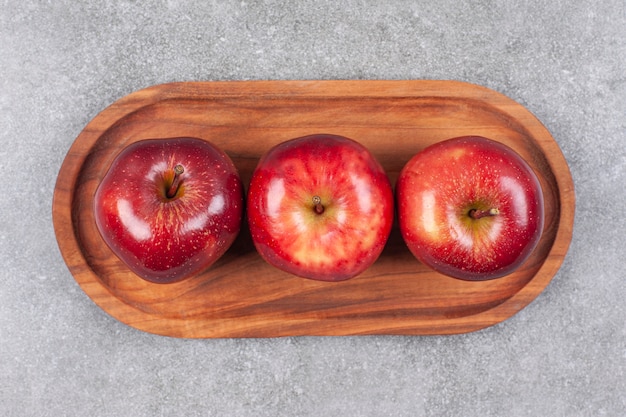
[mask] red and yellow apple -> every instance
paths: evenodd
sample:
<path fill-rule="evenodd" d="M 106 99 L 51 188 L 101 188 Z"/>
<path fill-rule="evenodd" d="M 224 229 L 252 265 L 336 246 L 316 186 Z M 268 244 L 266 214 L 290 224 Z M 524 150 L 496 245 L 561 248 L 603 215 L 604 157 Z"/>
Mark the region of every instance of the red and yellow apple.
<path fill-rule="evenodd" d="M 96 225 L 104 241 L 117 256 L 136 274 L 146 280 L 157 283 L 169 283 L 179 281 L 198 273 L 207 268 L 225 253 L 239 233 L 243 214 L 243 187 L 234 164 L 224 152 L 205 140 L 195 138 L 144 139 L 128 146 L 116 157 L 96 190 L 94 204 Z"/>
<path fill-rule="evenodd" d="M 252 238 L 257 251 L 269 264 L 294 275 L 315 280 L 332 281 L 347 280 L 360 274 L 374 263 L 384 248 L 392 226 L 394 210 L 393 193 L 390 182 L 381 165 L 366 148 L 354 140 L 335 135 L 317 134 L 289 140 L 274 146 L 262 157 L 253 173 L 248 193 L 248 220 Z"/>
<path fill-rule="evenodd" d="M 539 180 L 530 166 L 517 152 L 502 143 L 479 136 L 467 136 L 446 140 L 432 145 L 413 156 L 401 171 L 396 186 L 399 226 L 403 237 L 411 252 L 424 264 L 445 275 L 466 280 L 486 280 L 501 277 L 514 271 L 528 258 L 540 240 L 544 222 L 544 206 L 542 190 Z"/>

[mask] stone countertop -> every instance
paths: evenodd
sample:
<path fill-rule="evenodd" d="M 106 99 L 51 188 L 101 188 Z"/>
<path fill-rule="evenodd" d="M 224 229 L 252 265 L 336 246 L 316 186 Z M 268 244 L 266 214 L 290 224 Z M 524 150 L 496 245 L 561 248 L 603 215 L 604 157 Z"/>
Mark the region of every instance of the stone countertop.
<path fill-rule="evenodd" d="M 620 0 L 600 2 L 591 6 L 583 1 L 474 2 L 436 1 L 245 1 L 50 2 L 6 0 L 0 8 L 0 161 L 3 172 L 3 197 L 0 201 L 0 258 L 2 265 L 0 303 L 0 414 L 6 416 L 219 416 L 615 416 L 626 415 L 626 290 L 623 263 L 626 253 L 624 210 L 626 206 L 626 78 L 626 3 Z M 119 323 L 94 304 L 72 278 L 58 250 L 51 218 L 52 195 L 58 171 L 72 142 L 88 122 L 112 102 L 143 87 L 173 81 L 260 79 L 450 79 L 480 84 L 513 98 L 534 113 L 553 135 L 568 162 L 575 184 L 577 204 L 573 241 L 564 263 L 546 290 L 517 315 L 490 328 L 464 335 L 427 337 L 392 336 L 190 340 L 151 335 Z"/>

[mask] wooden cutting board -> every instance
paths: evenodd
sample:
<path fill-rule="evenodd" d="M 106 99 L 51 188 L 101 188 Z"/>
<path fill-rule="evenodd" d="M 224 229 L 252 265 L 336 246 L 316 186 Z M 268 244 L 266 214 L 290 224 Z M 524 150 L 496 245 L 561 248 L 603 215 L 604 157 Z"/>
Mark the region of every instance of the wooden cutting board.
<path fill-rule="evenodd" d="M 249 81 L 241 82 L 195 82 L 158 85 L 127 95 L 104 110 L 86 126 L 71 146 L 59 172 L 53 200 L 53 220 L 58 243 L 68 268 L 85 293 L 100 307 L 119 321 L 146 332 L 185 338 L 392 334 L 419 335 L 465 333 L 500 323 L 526 306 L 546 287 L 562 263 L 571 239 L 575 205 L 574 187 L 566 161 L 547 129 L 525 107 L 487 88 L 456 81 Z M 535 252 L 519 270 L 503 278 L 482 282 L 461 281 L 435 273 L 415 260 L 403 242 L 396 224 L 382 256 L 368 271 L 348 281 L 332 283 L 297 278 L 269 266 L 256 253 L 245 224 L 235 244 L 218 263 L 200 275 L 175 284 L 151 284 L 133 275 L 105 244 L 96 229 L 92 205 L 96 187 L 117 153 L 129 144 L 142 139 L 187 136 L 203 138 L 224 149 L 234 161 L 246 186 L 260 156 L 278 142 L 315 133 L 329 133 L 350 137 L 367 146 L 383 165 L 393 183 L 409 158 L 431 143 L 462 135 L 483 135 L 507 144 L 523 156 L 537 173 L 544 191 L 546 215 L 543 236 Z"/>

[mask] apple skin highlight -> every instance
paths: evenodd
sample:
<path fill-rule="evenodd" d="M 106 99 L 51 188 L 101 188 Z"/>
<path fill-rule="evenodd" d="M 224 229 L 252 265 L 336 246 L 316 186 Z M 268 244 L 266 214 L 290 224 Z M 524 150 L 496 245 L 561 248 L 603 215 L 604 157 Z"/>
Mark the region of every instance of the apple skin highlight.
<path fill-rule="evenodd" d="M 173 283 L 197 274 L 210 266 L 225 253 L 239 233 L 243 214 L 243 187 L 235 166 L 225 153 L 208 142 L 194 138 L 145 139 L 130 145 L 115 158 L 96 191 L 94 202 L 96 225 L 104 241 L 117 256 L 139 277 L 154 283 Z"/>
<path fill-rule="evenodd" d="M 263 156 L 253 174 L 248 193 L 248 220 L 253 241 L 258 252 L 271 265 L 297 276 L 322 281 L 341 281 L 355 277 L 367 269 L 380 255 L 390 234 L 394 213 L 393 193 L 390 182 L 383 168 L 367 149 L 355 141 L 341 136 L 320 134 L 293 139 L 278 144 Z"/>
<path fill-rule="evenodd" d="M 486 280 L 502 277 L 515 271 L 530 255 L 540 240 L 544 223 L 544 204 L 541 186 L 534 172 L 521 156 L 504 144 L 480 136 L 466 136 L 443 141 L 430 146 L 415 155 L 400 172 L 396 187 L 400 231 L 407 245 L 414 256 L 426 265 L 443 274 L 465 280 Z"/>

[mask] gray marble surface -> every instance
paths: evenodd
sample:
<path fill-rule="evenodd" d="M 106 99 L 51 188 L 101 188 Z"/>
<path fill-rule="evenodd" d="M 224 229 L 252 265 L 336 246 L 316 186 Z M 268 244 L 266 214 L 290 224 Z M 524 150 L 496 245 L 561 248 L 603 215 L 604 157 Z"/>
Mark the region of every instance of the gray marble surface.
<path fill-rule="evenodd" d="M 9 416 L 613 416 L 626 416 L 626 289 L 623 263 L 625 258 L 626 156 L 626 3 L 622 0 L 597 2 L 553 0 L 507 1 L 294 1 L 115 1 L 105 2 L 5 0 L 0 3 L 0 166 L 2 170 L 0 209 L 0 415 Z M 56 175 L 73 140 L 93 117 L 114 101 L 140 88 L 171 81 L 251 79 L 454 79 L 480 84 L 505 94 L 527 107 L 546 125 L 564 153 L 575 181 L 577 208 L 573 240 L 564 264 L 545 291 L 530 305 L 507 321 L 475 333 L 442 337 L 295 337 L 264 339 L 183 340 L 147 334 L 120 323 L 98 308 L 77 285 L 59 253 L 52 226 L 51 207 Z"/>

